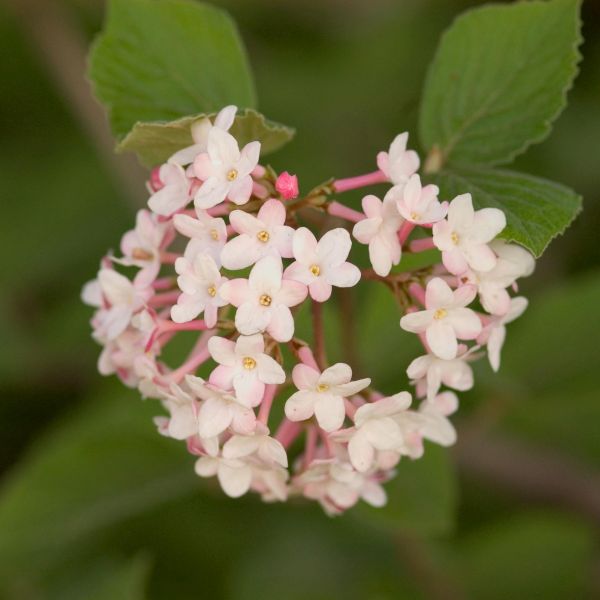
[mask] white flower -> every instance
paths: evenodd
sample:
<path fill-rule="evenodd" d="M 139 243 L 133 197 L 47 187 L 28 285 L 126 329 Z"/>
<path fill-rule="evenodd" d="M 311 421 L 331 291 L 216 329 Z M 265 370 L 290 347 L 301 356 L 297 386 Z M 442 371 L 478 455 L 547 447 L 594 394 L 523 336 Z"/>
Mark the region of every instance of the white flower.
<path fill-rule="evenodd" d="M 398 232 L 402 219 L 398 213 L 394 199 L 393 187 L 386 195 L 382 201 L 374 195 L 368 195 L 363 198 L 362 203 L 363 210 L 367 218 L 356 223 L 353 229 L 353 235 L 360 243 L 368 244 L 370 261 L 376 273 L 381 276 L 387 276 L 393 265 L 397 265 L 400 261 L 401 255 L 401 247 L 398 237 Z"/>
<path fill-rule="evenodd" d="M 213 124 L 207 116 L 194 122 L 191 127 L 191 133 L 194 144 L 178 151 L 169 158 L 168 162 L 178 164 L 184 166 L 191 164 L 198 155 L 207 151 L 208 136 L 213 127 L 226 131 L 230 129 L 234 121 L 237 110 L 236 106 L 231 105 L 222 109 L 216 116 Z"/>
<path fill-rule="evenodd" d="M 251 456 L 255 456 L 264 464 L 271 467 L 278 465 L 282 467 L 288 467 L 287 455 L 284 447 L 279 441 L 269 436 L 269 430 L 262 423 L 257 423 L 255 432 L 251 435 L 234 435 L 224 444 L 222 453 L 224 458 L 233 459 L 244 459 Z"/>
<path fill-rule="evenodd" d="M 351 368 L 347 364 L 338 363 L 326 369 L 321 373 L 301 362 L 294 367 L 292 375 L 294 383 L 299 391 L 293 394 L 287 401 L 285 405 L 285 415 L 292 421 L 300 421 L 308 419 L 314 414 L 320 427 L 327 431 L 333 431 L 339 429 L 343 424 L 345 416 L 345 408 L 344 399 L 357 393 L 369 385 L 371 380 L 367 378 L 351 382 L 352 374 Z"/>
<path fill-rule="evenodd" d="M 160 269 L 161 262 L 160 257 L 161 247 L 170 228 L 170 223 L 161 223 L 155 215 L 146 210 L 141 209 L 136 216 L 136 228 L 129 231 L 122 237 L 121 246 L 122 258 L 113 258 L 114 261 L 127 266 L 136 266 L 142 268 L 146 273 L 149 284 L 155 279 Z"/>
<path fill-rule="evenodd" d="M 199 253 L 191 260 L 185 257 L 178 257 L 175 263 L 175 269 L 179 276 L 177 281 L 182 293 L 178 298 L 177 303 L 171 309 L 171 317 L 174 322 L 181 323 L 190 321 L 203 312 L 205 322 L 208 328 L 214 327 L 217 321 L 218 309 L 228 303 L 220 294 L 220 290 L 227 278 L 222 277 L 212 257 L 206 253 Z"/>
<path fill-rule="evenodd" d="M 350 428 L 350 436 L 348 444 L 348 454 L 353 467 L 360 472 L 366 472 L 374 466 L 379 452 L 395 451 L 403 444 L 403 434 L 400 427 L 393 417 L 405 411 L 411 405 L 411 395 L 405 391 L 390 397 L 380 399 L 375 402 L 365 404 L 358 408 L 354 416 L 354 428 Z"/>
<path fill-rule="evenodd" d="M 226 391 L 206 382 L 201 378 L 187 375 L 186 382 L 191 391 L 202 400 L 197 416 L 198 424 L 198 435 L 204 439 L 211 439 L 220 434 L 230 427 L 234 432 L 244 434 L 252 434 L 256 425 L 255 413 L 248 407 L 247 403 L 242 401 L 230 392 Z"/>
<path fill-rule="evenodd" d="M 203 181 L 194 198 L 196 208 L 210 208 L 228 199 L 238 205 L 245 204 L 251 196 L 253 183 L 251 174 L 258 162 L 260 150 L 260 142 L 256 141 L 248 143 L 240 152 L 236 139 L 228 133 L 214 126 L 208 134 L 207 153 L 199 155 L 194 162 L 194 171 L 196 176 Z"/>
<path fill-rule="evenodd" d="M 148 203 L 149 208 L 155 213 L 162 216 L 169 216 L 187 205 L 191 199 L 190 193 L 191 183 L 184 170 L 180 165 L 169 163 L 165 163 L 160 168 L 158 174 L 163 187 L 150 196 Z"/>
<path fill-rule="evenodd" d="M 404 443 L 399 452 L 414 459 L 423 456 L 423 438 L 443 446 L 450 446 L 456 442 L 456 431 L 447 416 L 455 412 L 458 406 L 458 399 L 453 392 L 448 391 L 437 395 L 432 401 L 426 400 L 421 403 L 418 411 L 408 410 L 393 416 L 403 432 Z"/>
<path fill-rule="evenodd" d="M 414 174 L 410 178 L 405 186 L 394 193 L 396 204 L 398 211 L 403 218 L 412 223 L 421 225 L 424 224 L 434 223 L 441 220 L 446 216 L 448 209 L 448 202 L 440 203 L 438 199 L 439 188 L 432 184 L 422 187 L 420 178 L 418 174 Z"/>
<path fill-rule="evenodd" d="M 506 219 L 504 214 L 501 210 L 493 208 L 485 208 L 474 212 L 470 193 L 457 196 L 450 204 L 447 219 L 433 224 L 433 241 L 437 248 L 442 251 L 442 259 L 445 267 L 452 273 L 458 275 L 463 273 L 469 268 L 479 271 L 490 271 L 496 264 L 496 256 L 491 248 L 487 244 L 506 227 Z"/>
<path fill-rule="evenodd" d="M 511 299 L 509 309 L 505 315 L 493 318 L 486 326 L 477 339 L 478 343 L 483 344 L 487 344 L 488 358 L 492 369 L 497 372 L 500 366 L 500 357 L 501 351 L 506 335 L 506 329 L 505 325 L 513 321 L 523 314 L 528 305 L 528 300 L 522 296 Z"/>
<path fill-rule="evenodd" d="M 233 389 L 239 402 L 245 406 L 250 407 L 257 406 L 262 400 L 266 384 L 282 384 L 285 380 L 285 373 L 280 365 L 271 357 L 264 353 L 264 340 L 261 333 L 249 336 L 240 336 L 236 342 L 217 336 L 211 338 L 208 343 L 208 348 L 211 355 L 219 365 L 210 375 L 210 382 L 225 390 Z"/>
<path fill-rule="evenodd" d="M 391 145 L 388 152 L 380 152 L 377 156 L 377 164 L 379 168 L 394 185 L 405 184 L 411 176 L 419 169 L 420 162 L 417 152 L 410 150 L 406 150 L 408 138 L 408 133 L 404 132 L 396 136 Z"/>
<path fill-rule="evenodd" d="M 101 308 L 91 321 L 94 327 L 94 336 L 98 341 L 103 342 L 114 340 L 128 327 L 134 314 L 142 308 L 154 292 L 149 288 L 144 274 L 138 276 L 132 281 L 112 269 L 103 268 L 99 271 L 97 280 L 87 283 L 81 295 L 85 303 Z"/>
<path fill-rule="evenodd" d="M 166 427 L 166 432 L 168 436 L 178 440 L 184 440 L 198 433 L 197 405 L 193 397 L 176 384 L 172 383 L 168 392 L 165 393 L 163 402 L 170 413 L 170 418 Z"/>
<path fill-rule="evenodd" d="M 282 279 L 282 263 L 281 258 L 274 256 L 266 256 L 258 261 L 252 269 L 248 279 L 241 278 L 230 280 L 221 287 L 221 295 L 225 300 L 238 308 L 235 318 L 236 327 L 243 335 L 249 335 L 266 330 L 276 341 L 285 342 L 292 338 L 294 330 L 294 322 L 290 307 L 298 305 L 306 298 L 307 292 L 306 286 L 296 281 L 288 279 Z"/>
<path fill-rule="evenodd" d="M 466 340 L 475 339 L 481 331 L 481 321 L 475 312 L 465 307 L 472 302 L 476 294 L 476 288 L 471 285 L 462 286 L 453 291 L 442 278 L 434 278 L 427 284 L 425 301 L 427 310 L 406 314 L 400 321 L 400 325 L 403 329 L 415 333 L 425 332 L 427 342 L 433 352 L 440 358 L 447 360 L 456 358 L 458 347 L 457 338 Z"/>
<path fill-rule="evenodd" d="M 292 239 L 294 231 L 291 227 L 285 226 L 286 210 L 283 204 L 279 200 L 271 199 L 262 205 L 256 217 L 242 210 L 235 210 L 230 213 L 230 222 L 235 231 L 240 234 L 225 245 L 221 255 L 223 266 L 228 269 L 242 269 L 255 263 L 264 256 L 271 255 L 287 258 L 292 258 Z"/>
<path fill-rule="evenodd" d="M 474 383 L 473 372 L 467 360 L 472 353 L 461 343 L 458 347 L 458 353 L 456 358 L 448 360 L 442 359 L 433 354 L 428 354 L 418 357 L 411 362 L 407 369 L 407 376 L 416 383 L 418 393 L 424 393 L 429 400 L 433 399 L 437 394 L 442 384 L 459 391 L 465 391 L 471 389 Z"/>
<path fill-rule="evenodd" d="M 227 234 L 225 221 L 220 218 L 213 218 L 204 210 L 196 209 L 196 219 L 184 214 L 176 214 L 173 219 L 174 226 L 181 234 L 192 239 L 186 247 L 186 254 L 190 253 L 195 254 L 201 252 L 205 252 L 211 255 L 218 267 L 221 267 L 221 252 L 227 240 Z"/>
<path fill-rule="evenodd" d="M 470 270 L 461 275 L 461 281 L 477 285 L 480 299 L 484 309 L 494 315 L 503 315 L 510 309 L 511 299 L 506 288 L 513 285 L 518 278 L 530 275 L 534 270 L 535 262 L 531 254 L 523 248 L 515 244 L 509 244 L 501 240 L 495 240 L 489 245 L 498 257 L 494 268 L 486 272 L 481 272 Z"/>
<path fill-rule="evenodd" d="M 308 286 L 311 297 L 316 301 L 324 302 L 331 296 L 332 286 L 341 287 L 351 287 L 357 284 L 360 278 L 360 269 L 346 261 L 352 245 L 350 235 L 345 229 L 337 228 L 326 233 L 319 242 L 308 228 L 302 227 L 295 231 L 293 239 L 293 253 L 295 260 L 285 271 L 284 277 L 300 282 Z"/>
<path fill-rule="evenodd" d="M 252 479 L 252 469 L 246 461 L 238 459 L 228 459 L 221 457 L 202 456 L 198 459 L 195 465 L 195 472 L 202 477 L 210 477 L 217 475 L 218 480 L 225 494 L 233 498 L 241 497 L 249 490 Z"/>
<path fill-rule="evenodd" d="M 328 514 L 336 515 L 353 506 L 361 499 L 373 506 L 380 507 L 385 505 L 387 498 L 384 488 L 369 474 L 360 473 L 353 469 L 351 464 L 334 459 L 314 460 L 308 469 L 295 479 L 294 485 L 308 498 L 317 500 Z"/>

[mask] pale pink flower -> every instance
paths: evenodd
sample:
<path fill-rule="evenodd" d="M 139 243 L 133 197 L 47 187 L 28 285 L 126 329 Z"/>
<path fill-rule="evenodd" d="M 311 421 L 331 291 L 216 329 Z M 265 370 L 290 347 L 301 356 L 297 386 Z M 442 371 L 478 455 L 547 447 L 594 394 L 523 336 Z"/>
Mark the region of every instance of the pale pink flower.
<path fill-rule="evenodd" d="M 375 402 L 364 404 L 358 408 L 354 416 L 354 427 L 343 431 L 348 442 L 348 452 L 351 463 L 356 470 L 363 473 L 369 470 L 378 463 L 377 459 L 380 452 L 384 453 L 397 451 L 403 444 L 403 433 L 400 427 L 393 417 L 405 411 L 411 405 L 411 395 L 405 391 L 390 397 L 380 399 Z"/>
<path fill-rule="evenodd" d="M 238 459 L 245 459 L 251 456 L 254 456 L 263 463 L 268 466 L 273 466 L 278 465 L 282 467 L 288 467 L 287 454 L 282 444 L 274 438 L 270 437 L 268 428 L 261 423 L 257 422 L 255 432 L 250 435 L 243 435 L 235 434 L 224 444 L 222 452 L 224 458 Z"/>
<path fill-rule="evenodd" d="M 207 116 L 194 122 L 191 127 L 191 134 L 194 143 L 191 145 L 178 151 L 170 157 L 168 162 L 178 164 L 184 166 L 191 164 L 199 154 L 205 153 L 207 150 L 208 136 L 213 127 L 226 131 L 230 129 L 234 121 L 237 110 L 236 106 L 231 105 L 222 109 L 216 116 L 213 124 Z"/>
<path fill-rule="evenodd" d="M 196 254 L 200 252 L 206 252 L 211 255 L 217 265 L 221 267 L 221 252 L 227 240 L 227 234 L 225 221 L 221 218 L 213 218 L 204 210 L 200 209 L 196 209 L 196 214 L 197 218 L 182 214 L 176 214 L 173 219 L 174 225 L 178 232 L 187 237 L 192 238 L 186 249 L 186 253 Z"/>
<path fill-rule="evenodd" d="M 245 406 L 250 407 L 257 406 L 262 400 L 266 384 L 282 384 L 285 380 L 285 373 L 279 363 L 270 356 L 264 353 L 264 340 L 261 333 L 249 336 L 241 336 L 234 342 L 225 338 L 216 336 L 211 338 L 208 343 L 208 348 L 211 355 L 219 365 L 210 375 L 209 382 L 225 390 L 234 389 L 238 401 Z"/>
<path fill-rule="evenodd" d="M 253 182 L 251 174 L 258 162 L 260 150 L 260 142 L 256 141 L 248 143 L 240 152 L 236 139 L 228 133 L 214 126 L 208 134 L 207 153 L 201 154 L 195 159 L 193 169 L 195 174 L 203 183 L 195 194 L 194 201 L 196 207 L 206 209 L 213 207 L 227 199 L 239 205 L 245 204 L 249 199 L 252 193 Z"/>
<path fill-rule="evenodd" d="M 377 156 L 377 164 L 379 168 L 392 183 L 396 185 L 404 185 L 408 180 L 419 168 L 420 162 L 418 154 L 414 151 L 410 150 L 406 150 L 408 139 L 408 133 L 404 132 L 396 136 L 391 145 L 388 152 L 380 152 Z"/>
<path fill-rule="evenodd" d="M 255 263 L 260 259 L 268 255 L 273 255 L 286 258 L 292 258 L 292 241 L 294 230 L 290 227 L 285 225 L 286 215 L 286 209 L 280 201 L 274 199 L 270 199 L 262 205 L 256 217 L 242 210 L 235 210 L 230 213 L 230 223 L 235 231 L 240 234 L 229 241 L 222 250 L 221 257 L 223 266 L 228 269 L 243 269 Z"/>
<path fill-rule="evenodd" d="M 256 418 L 248 403 L 232 393 L 205 381 L 201 378 L 188 375 L 185 380 L 192 393 L 202 401 L 197 415 L 198 425 L 198 435 L 204 439 L 214 438 L 229 428 L 234 432 L 247 435 L 252 433 L 256 425 Z"/>
<path fill-rule="evenodd" d="M 112 259 L 116 262 L 128 266 L 137 266 L 145 271 L 148 282 L 152 282 L 158 274 L 161 264 L 160 255 L 162 245 L 167 235 L 173 232 L 169 222 L 160 222 L 157 216 L 143 209 L 136 214 L 136 227 L 123 236 L 121 242 L 121 251 L 124 257 Z"/>
<path fill-rule="evenodd" d="M 345 229 L 337 228 L 329 231 L 318 241 L 309 229 L 302 227 L 294 232 L 293 243 L 293 254 L 296 261 L 285 269 L 284 277 L 300 282 L 308 286 L 311 297 L 318 302 L 324 302 L 331 296 L 332 286 L 341 287 L 351 287 L 357 284 L 360 278 L 360 271 L 357 267 L 346 261 L 352 245 L 350 235 Z"/>
<path fill-rule="evenodd" d="M 418 174 L 413 174 L 404 187 L 400 187 L 394 195 L 398 211 L 403 218 L 412 223 L 420 225 L 434 223 L 441 220 L 446 216 L 448 209 L 448 202 L 440 203 L 438 199 L 439 188 L 432 184 L 422 187 L 420 178 Z"/>
<path fill-rule="evenodd" d="M 535 262 L 531 254 L 523 248 L 515 244 L 509 244 L 501 240 L 495 240 L 489 245 L 498 257 L 494 268 L 486 272 L 482 272 L 471 270 L 465 272 L 459 279 L 463 282 L 467 282 L 477 286 L 481 303 L 484 309 L 494 315 L 502 315 L 507 313 L 511 304 L 511 298 L 506 288 L 513 286 L 518 278 L 530 275 L 534 271 Z"/>
<path fill-rule="evenodd" d="M 175 269 L 179 276 L 177 282 L 182 294 L 178 297 L 177 302 L 171 309 L 171 319 L 178 324 L 194 320 L 200 313 L 204 313 L 204 319 L 207 327 L 212 328 L 217 324 L 218 309 L 228 303 L 220 294 L 220 289 L 227 279 L 221 276 L 220 272 L 212 257 L 206 253 L 199 253 L 191 260 L 185 257 L 178 257 L 175 263 Z"/>
<path fill-rule="evenodd" d="M 285 415 L 292 421 L 300 421 L 308 419 L 314 414 L 320 427 L 327 431 L 333 431 L 342 427 L 345 417 L 345 408 L 344 399 L 357 393 L 368 386 L 372 380 L 367 378 L 351 382 L 352 374 L 351 368 L 346 363 L 338 363 L 326 369 L 322 373 L 300 362 L 293 369 L 292 376 L 295 386 L 299 389 L 287 401 L 285 405 Z"/>
<path fill-rule="evenodd" d="M 178 385 L 171 383 L 169 390 L 164 394 L 163 403 L 170 413 L 170 417 L 165 429 L 168 436 L 174 439 L 183 440 L 198 434 L 198 429 L 197 404 L 193 396 L 185 391 Z"/>
<path fill-rule="evenodd" d="M 295 199 L 299 195 L 298 179 L 296 175 L 292 175 L 285 171 L 278 176 L 275 185 L 276 191 L 286 200 Z"/>
<path fill-rule="evenodd" d="M 459 391 L 466 391 L 471 389 L 474 384 L 473 371 L 467 361 L 472 354 L 465 345 L 459 344 L 456 358 L 448 360 L 442 359 L 433 354 L 427 354 L 416 358 L 411 362 L 406 371 L 408 376 L 416 386 L 418 395 L 426 395 L 427 399 L 432 400 L 437 395 L 442 384 Z"/>
<path fill-rule="evenodd" d="M 312 462 L 308 469 L 295 479 L 294 485 L 305 497 L 316 500 L 320 503 L 327 514 L 334 515 L 339 514 L 355 505 L 361 499 L 373 506 L 378 507 L 384 506 L 387 500 L 385 491 L 378 481 L 367 473 L 363 474 L 353 469 L 350 463 L 342 462 L 337 459 L 320 459 Z"/>
<path fill-rule="evenodd" d="M 415 333 L 425 332 L 427 342 L 434 354 L 443 359 L 450 360 L 456 357 L 458 348 L 457 338 L 465 340 L 475 339 L 481 331 L 481 321 L 475 312 L 465 307 L 473 301 L 476 295 L 476 288 L 471 285 L 462 286 L 453 291 L 442 278 L 433 278 L 427 285 L 425 297 L 426 310 L 404 315 L 400 321 L 400 325 L 403 329 Z"/>
<path fill-rule="evenodd" d="M 221 486 L 226 495 L 233 498 L 240 497 L 249 491 L 252 478 L 252 469 L 247 461 L 239 459 L 229 459 L 221 457 L 203 456 L 196 461 L 195 468 L 195 472 L 202 477 L 211 477 L 216 475 Z"/>
<path fill-rule="evenodd" d="M 479 271 L 490 271 L 496 264 L 496 255 L 488 245 L 506 226 L 506 219 L 504 214 L 501 210 L 494 208 L 486 208 L 475 211 L 473 207 L 471 195 L 467 193 L 457 196 L 450 204 L 446 220 L 438 222 L 433 225 L 433 241 L 436 247 L 442 251 L 442 259 L 445 267 L 452 273 L 458 275 L 463 273 L 469 268 Z"/>
<path fill-rule="evenodd" d="M 158 174 L 163 187 L 151 195 L 148 201 L 149 208 L 155 213 L 162 216 L 169 216 L 183 208 L 190 202 L 191 198 L 190 192 L 191 188 L 191 181 L 184 170 L 180 165 L 171 163 L 165 163 L 159 169 Z"/>
<path fill-rule="evenodd" d="M 397 211 L 392 188 L 386 195 L 382 201 L 374 195 L 367 195 L 362 200 L 362 205 L 366 218 L 355 224 L 353 230 L 354 237 L 362 244 L 368 244 L 370 261 L 376 273 L 381 276 L 387 276 L 393 265 L 397 265 L 400 261 L 401 255 L 401 245 L 398 238 L 398 230 L 403 220 Z"/>
<path fill-rule="evenodd" d="M 266 256 L 258 261 L 251 271 L 248 279 L 241 278 L 230 280 L 221 287 L 221 295 L 225 300 L 238 308 L 235 318 L 236 327 L 243 335 L 249 335 L 266 330 L 276 341 L 285 342 L 292 338 L 294 330 L 294 321 L 289 307 L 298 305 L 306 298 L 307 292 L 306 286 L 296 281 L 288 279 L 282 279 L 282 265 L 281 258 L 273 256 Z"/>
<path fill-rule="evenodd" d="M 477 340 L 481 344 L 487 344 L 488 358 L 492 369 L 497 372 L 500 366 L 500 357 L 502 348 L 506 335 L 506 329 L 505 325 L 513 321 L 522 315 L 528 306 L 528 302 L 526 298 L 522 297 L 511 298 L 509 310 L 502 316 L 493 317 L 483 330 Z"/>

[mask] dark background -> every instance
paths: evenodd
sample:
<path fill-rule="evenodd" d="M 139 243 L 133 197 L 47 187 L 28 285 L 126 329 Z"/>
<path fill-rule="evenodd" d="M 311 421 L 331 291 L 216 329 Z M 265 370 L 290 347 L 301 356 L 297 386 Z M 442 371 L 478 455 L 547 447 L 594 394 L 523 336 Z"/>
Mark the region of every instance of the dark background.
<path fill-rule="evenodd" d="M 0 6 L 1 139 L 0 308 L 0 564 L 0 598 L 464 598 L 582 598 L 600 595 L 598 528 L 600 521 L 600 396 L 597 383 L 600 286 L 598 230 L 600 223 L 600 2 L 584 1 L 584 59 L 567 107 L 549 138 L 518 159 L 516 168 L 570 185 L 584 197 L 584 211 L 564 237 L 555 240 L 521 290 L 532 300 L 525 317 L 510 327 L 500 373 L 494 376 L 483 360 L 478 366 L 476 389 L 465 395 L 458 419 L 459 443 L 451 452 L 428 448 L 427 475 L 402 462 L 392 501 L 399 497 L 399 517 L 392 509 L 381 518 L 361 509 L 333 521 L 308 504 L 265 507 L 253 498 L 233 502 L 189 474 L 193 464 L 181 445 L 157 438 L 150 418 L 158 411 L 116 382 L 104 380 L 95 370 L 99 348 L 90 340 L 89 311 L 78 299 L 82 284 L 94 276 L 100 256 L 133 224 L 135 210 L 145 202 L 144 172 L 133 157 L 113 156 L 109 130 L 84 78 L 86 48 L 102 24 L 104 5 L 96 0 L 5 0 Z M 332 176 L 344 177 L 373 169 L 373 157 L 400 131 L 409 130 L 416 146 L 416 119 L 423 78 L 442 30 L 465 8 L 479 3 L 456 0 L 304 0 L 300 2 L 226 0 L 214 3 L 226 7 L 238 23 L 254 69 L 262 113 L 297 128 L 296 140 L 269 159 L 275 168 L 298 173 L 303 191 Z M 406 349 L 393 304 L 378 291 L 361 300 L 356 328 L 359 367 L 393 390 L 413 351 Z M 330 336 L 342 335 L 334 323 Z"/>

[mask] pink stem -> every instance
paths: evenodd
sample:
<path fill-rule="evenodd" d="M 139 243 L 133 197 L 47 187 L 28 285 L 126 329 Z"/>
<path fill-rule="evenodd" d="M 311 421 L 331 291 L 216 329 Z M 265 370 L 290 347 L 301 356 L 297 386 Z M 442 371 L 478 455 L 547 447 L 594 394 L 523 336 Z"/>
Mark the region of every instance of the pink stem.
<path fill-rule="evenodd" d="M 350 400 L 346 399 L 344 399 L 344 401 L 346 412 L 349 418 L 353 419 L 357 408 Z"/>
<path fill-rule="evenodd" d="M 210 358 L 210 353 L 206 347 L 199 352 L 193 355 L 181 366 L 170 374 L 170 379 L 176 383 L 178 383 L 183 379 L 185 375 L 195 371 L 196 369 Z"/>
<path fill-rule="evenodd" d="M 336 201 L 334 201 L 329 204 L 328 209 L 328 214 L 339 217 L 355 223 L 356 223 L 366 218 L 366 215 L 360 212 L 350 208 Z"/>
<path fill-rule="evenodd" d="M 305 451 L 304 462 L 304 469 L 308 468 L 314 458 L 316 449 L 316 445 L 318 438 L 318 433 L 317 429 L 314 425 L 310 425 L 307 430 Z"/>
<path fill-rule="evenodd" d="M 363 175 L 354 177 L 336 180 L 333 183 L 334 190 L 337 192 L 342 192 L 367 186 L 379 183 L 387 182 L 387 178 L 383 172 L 379 170 Z"/>
<path fill-rule="evenodd" d="M 334 454 L 333 448 L 331 442 L 327 433 L 323 430 L 319 428 L 319 433 L 322 440 L 324 444 L 326 450 L 326 454 L 328 458 L 333 456 Z"/>
<path fill-rule="evenodd" d="M 282 422 L 275 436 L 274 436 L 285 448 L 289 447 L 296 438 L 300 433 L 302 429 L 300 423 L 291 421 L 286 418 Z"/>
<path fill-rule="evenodd" d="M 174 282 L 174 277 L 164 277 L 155 280 L 151 286 L 156 290 L 162 290 L 169 289 L 173 286 Z"/>
<path fill-rule="evenodd" d="M 161 262 L 165 264 L 173 264 L 181 255 L 181 254 L 169 252 L 162 252 L 160 258 L 161 258 Z"/>
<path fill-rule="evenodd" d="M 425 292 L 422 286 L 416 283 L 410 283 L 408 290 L 411 296 L 421 304 L 426 307 Z"/>
<path fill-rule="evenodd" d="M 398 238 L 401 245 L 404 245 L 408 237 L 415 227 L 415 224 L 408 221 L 405 221 L 402 225 L 398 233 Z"/>
<path fill-rule="evenodd" d="M 320 372 L 319 367 L 311 350 L 308 346 L 303 346 L 297 352 L 298 356 L 302 363 Z"/>
<path fill-rule="evenodd" d="M 414 240 L 410 243 L 409 247 L 412 252 L 420 252 L 431 249 L 436 248 L 432 238 L 424 238 L 422 239 Z"/>
<path fill-rule="evenodd" d="M 168 304 L 175 304 L 181 292 L 178 290 L 156 294 L 148 300 L 148 305 L 152 307 L 157 307 L 162 306 Z"/>
<path fill-rule="evenodd" d="M 258 420 L 262 423 L 266 425 L 267 424 L 272 405 L 277 392 L 278 386 L 274 384 L 268 384 L 266 386 L 264 395 L 260 407 L 258 415 Z"/>
<path fill-rule="evenodd" d="M 226 234 L 229 238 L 237 233 L 233 227 L 232 225 L 227 225 L 226 228 Z"/>
<path fill-rule="evenodd" d="M 207 213 L 212 217 L 224 216 L 230 213 L 229 206 L 229 202 L 224 202 L 216 206 L 208 209 L 207 208 Z"/>

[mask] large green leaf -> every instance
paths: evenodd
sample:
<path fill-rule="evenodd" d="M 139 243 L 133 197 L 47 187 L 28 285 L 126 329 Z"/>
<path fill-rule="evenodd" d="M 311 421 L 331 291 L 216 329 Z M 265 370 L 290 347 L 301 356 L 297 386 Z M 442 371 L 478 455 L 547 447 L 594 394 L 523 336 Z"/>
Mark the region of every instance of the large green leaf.
<path fill-rule="evenodd" d="M 225 12 L 209 5 L 185 0 L 111 0 L 105 30 L 98 39 L 93 49 L 90 64 L 90 74 L 97 97 L 108 107 L 112 128 L 117 137 L 122 137 L 139 121 L 171 120 L 200 113 L 212 113 L 231 103 L 246 108 L 255 106 L 255 93 L 246 55 L 233 22 Z"/>
<path fill-rule="evenodd" d="M 137 122 L 132 129 L 117 146 L 117 152 L 130 151 L 136 152 L 141 162 L 147 166 L 151 167 L 164 162 L 177 151 L 192 144 L 191 127 L 194 122 L 206 115 L 201 114 L 192 116 L 188 116 L 169 122 Z M 237 115 L 234 123 L 230 131 L 241 145 L 258 139 L 261 143 L 261 155 L 267 154 L 278 149 L 293 137 L 294 130 L 286 126 L 268 120 L 261 114 L 251 109 L 247 109 L 242 113 Z"/>
<path fill-rule="evenodd" d="M 157 434 L 151 418 L 162 411 L 153 401 L 141 402 L 136 392 L 127 393 L 116 380 L 92 402 L 33 447 L 29 455 L 3 484 L 0 505 L 0 582 L 10 574 L 36 566 L 44 567 L 63 559 L 63 554 L 75 544 L 92 540 L 107 528 L 157 505 L 192 492 L 199 484 L 182 446 Z"/>
<path fill-rule="evenodd" d="M 581 40 L 579 14 L 580 0 L 552 0 L 548 2 L 535 1 L 476 8 L 460 16 L 443 36 L 426 80 L 420 115 L 420 139 L 427 150 L 438 147 L 442 163 L 500 164 L 509 162 L 531 144 L 542 140 L 550 131 L 552 122 L 566 105 L 566 93 L 575 77 L 580 56 L 577 48 Z"/>
<path fill-rule="evenodd" d="M 450 199 L 459 194 L 471 192 L 476 208 L 495 207 L 504 211 L 508 224 L 499 237 L 521 244 L 530 250 L 535 256 L 539 257 L 553 238 L 565 231 L 581 209 L 581 197 L 565 186 L 537 177 L 513 171 L 479 167 L 451 168 L 428 177 L 439 186 L 444 197 Z"/>

